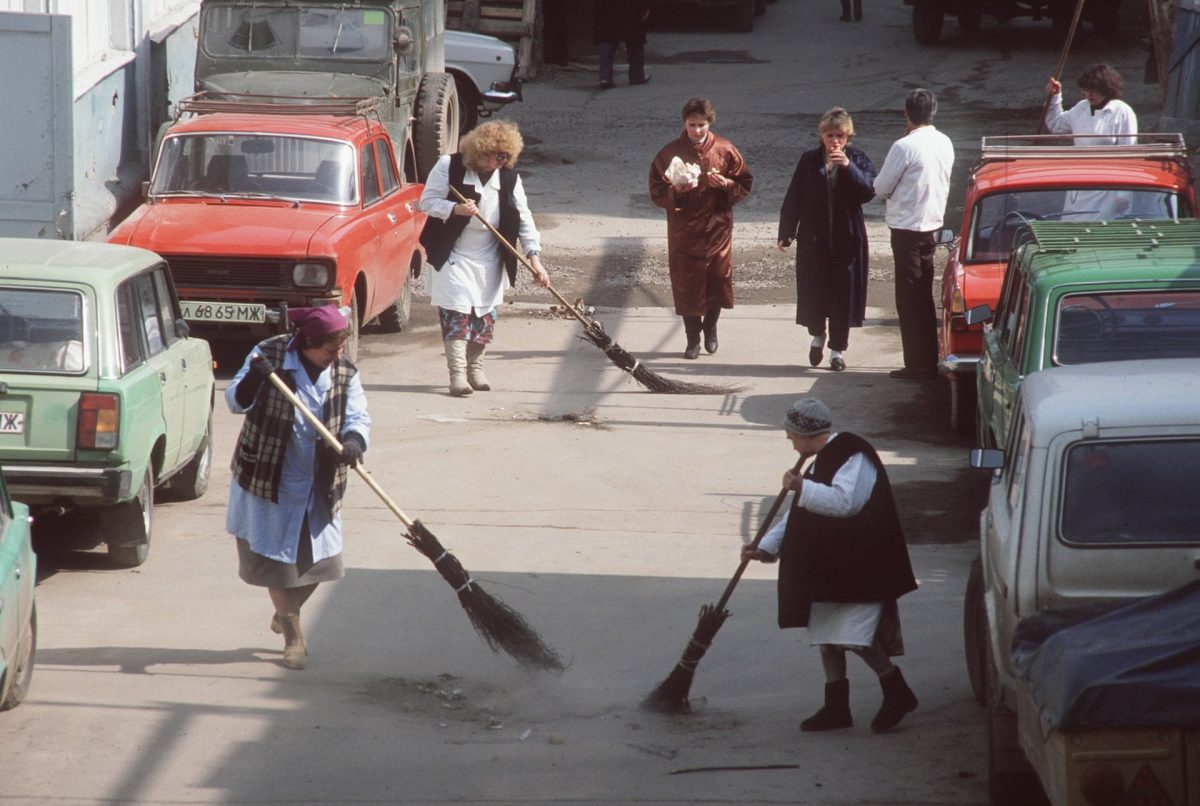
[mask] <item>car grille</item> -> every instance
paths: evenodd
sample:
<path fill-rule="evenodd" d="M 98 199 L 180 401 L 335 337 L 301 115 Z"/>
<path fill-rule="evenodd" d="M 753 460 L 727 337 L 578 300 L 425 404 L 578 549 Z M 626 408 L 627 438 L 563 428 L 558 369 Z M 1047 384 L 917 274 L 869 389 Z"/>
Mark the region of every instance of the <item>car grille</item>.
<path fill-rule="evenodd" d="M 175 284 L 179 288 L 218 288 L 281 289 L 291 288 L 291 271 L 295 261 L 290 260 L 230 257 L 226 256 L 165 256 Z"/>

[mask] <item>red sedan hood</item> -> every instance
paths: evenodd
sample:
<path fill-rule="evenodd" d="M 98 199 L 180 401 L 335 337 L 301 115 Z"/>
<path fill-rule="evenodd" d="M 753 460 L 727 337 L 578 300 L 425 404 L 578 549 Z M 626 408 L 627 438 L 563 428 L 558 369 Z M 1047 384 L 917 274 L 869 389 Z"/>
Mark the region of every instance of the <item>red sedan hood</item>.
<path fill-rule="evenodd" d="M 131 218 L 136 221 L 128 235 L 130 244 L 164 254 L 193 254 L 197 253 L 255 255 L 285 258 L 309 256 L 311 239 L 315 240 L 323 226 L 341 214 L 326 209 L 299 207 L 276 203 L 260 204 L 233 200 L 222 203 L 215 200 L 162 202 L 145 206 Z"/>

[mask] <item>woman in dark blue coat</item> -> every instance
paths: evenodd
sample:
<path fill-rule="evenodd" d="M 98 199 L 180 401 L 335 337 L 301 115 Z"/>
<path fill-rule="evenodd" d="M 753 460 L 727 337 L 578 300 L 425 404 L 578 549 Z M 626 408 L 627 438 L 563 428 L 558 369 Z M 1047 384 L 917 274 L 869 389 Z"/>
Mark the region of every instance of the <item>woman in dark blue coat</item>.
<path fill-rule="evenodd" d="M 875 168 L 865 153 L 848 145 L 854 134 L 852 119 L 845 109 L 838 107 L 823 113 L 818 126 L 821 145 L 801 155 L 780 211 L 778 246 L 783 251 L 796 240 L 797 323 L 806 326 L 812 338 L 809 353 L 810 365 L 819 366 L 828 340 L 831 370 L 842 371 L 846 365 L 842 354 L 848 347 L 849 327 L 861 327 L 865 316 L 868 273 L 868 247 L 862 205 L 874 197 Z"/>

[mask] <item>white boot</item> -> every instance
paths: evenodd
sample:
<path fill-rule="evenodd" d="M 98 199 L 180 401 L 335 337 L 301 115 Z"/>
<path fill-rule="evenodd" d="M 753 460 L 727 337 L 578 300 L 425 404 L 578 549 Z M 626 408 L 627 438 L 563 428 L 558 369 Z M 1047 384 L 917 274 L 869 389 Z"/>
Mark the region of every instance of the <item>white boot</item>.
<path fill-rule="evenodd" d="M 483 358 L 486 351 L 486 345 L 468 341 L 466 345 L 467 379 L 471 388 L 478 391 L 487 391 L 491 389 L 489 382 L 483 370 Z"/>
<path fill-rule="evenodd" d="M 451 396 L 467 396 L 472 394 L 473 390 L 467 379 L 467 341 L 457 340 L 444 341 L 444 346 L 449 374 L 449 391 Z"/>

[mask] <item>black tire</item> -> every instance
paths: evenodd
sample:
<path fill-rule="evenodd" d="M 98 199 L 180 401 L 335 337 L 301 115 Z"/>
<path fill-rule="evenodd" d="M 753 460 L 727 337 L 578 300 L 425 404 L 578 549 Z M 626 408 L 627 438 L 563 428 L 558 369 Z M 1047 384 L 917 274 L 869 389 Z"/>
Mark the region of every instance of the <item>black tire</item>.
<path fill-rule="evenodd" d="M 982 17 L 982 0 L 959 0 L 959 5 L 957 17 L 960 32 L 969 34 L 977 32 L 980 28 Z"/>
<path fill-rule="evenodd" d="M 951 427 L 958 433 L 969 436 L 976 432 L 977 389 L 974 376 L 961 377 L 961 375 L 950 382 L 951 390 Z"/>
<path fill-rule="evenodd" d="M 148 466 L 135 498 L 104 511 L 101 516 L 101 526 L 110 562 L 116 568 L 131 568 L 141 566 L 148 557 L 152 529 L 154 488 L 152 467 Z"/>
<path fill-rule="evenodd" d="M 346 355 L 352 362 L 357 361 L 359 343 L 360 317 L 357 296 L 357 292 L 352 292 L 348 305 L 349 309 L 348 322 L 349 320 L 349 337 L 345 343 L 344 351 Z"/>
<path fill-rule="evenodd" d="M 459 135 L 465 134 L 475 128 L 478 124 L 479 113 L 478 108 L 480 100 L 478 91 L 470 79 L 458 73 L 453 74 L 457 93 L 459 108 Z"/>
<path fill-rule="evenodd" d="M 733 32 L 748 33 L 752 32 L 753 28 L 755 12 L 756 0 L 745 0 L 738 5 L 731 7 L 730 25 Z"/>
<path fill-rule="evenodd" d="M 422 79 L 415 102 L 413 132 L 417 169 L 422 182 L 426 178 L 439 157 L 456 151 L 459 131 L 460 107 L 453 77 L 446 73 L 426 73 Z"/>
<path fill-rule="evenodd" d="M 935 44 L 941 36 L 944 22 L 944 9 L 941 0 L 914 0 L 912 23 L 914 36 L 917 42 L 923 44 Z"/>
<path fill-rule="evenodd" d="M 410 272 L 406 274 L 405 281 L 400 297 L 379 314 L 378 323 L 381 330 L 386 333 L 399 333 L 407 327 L 411 317 L 412 287 L 412 278 Z"/>
<path fill-rule="evenodd" d="M 985 678 L 985 665 L 987 661 L 987 642 L 988 628 L 983 599 L 982 561 L 980 557 L 976 557 L 971 564 L 964 595 L 963 624 L 964 653 L 968 676 L 974 697 L 980 705 L 987 705 L 987 682 Z"/>
<path fill-rule="evenodd" d="M 0 680 L 0 712 L 14 708 L 26 699 L 30 690 L 35 662 L 37 638 L 37 620 L 36 605 L 34 605 L 29 621 L 22 633 L 14 660 L 9 665 L 3 680 Z"/>
<path fill-rule="evenodd" d="M 206 493 L 210 483 L 213 451 L 212 441 L 213 427 L 213 414 L 210 408 L 205 434 L 201 445 L 188 464 L 181 472 L 171 479 L 164 492 L 170 501 L 189 501 L 199 499 Z"/>
<path fill-rule="evenodd" d="M 1016 713 L 1000 703 L 995 657 L 991 654 L 989 641 L 985 666 L 987 677 L 988 781 L 989 800 L 992 806 L 1038 806 L 1048 803 L 1036 773 L 1024 755 L 1020 746 Z"/>

